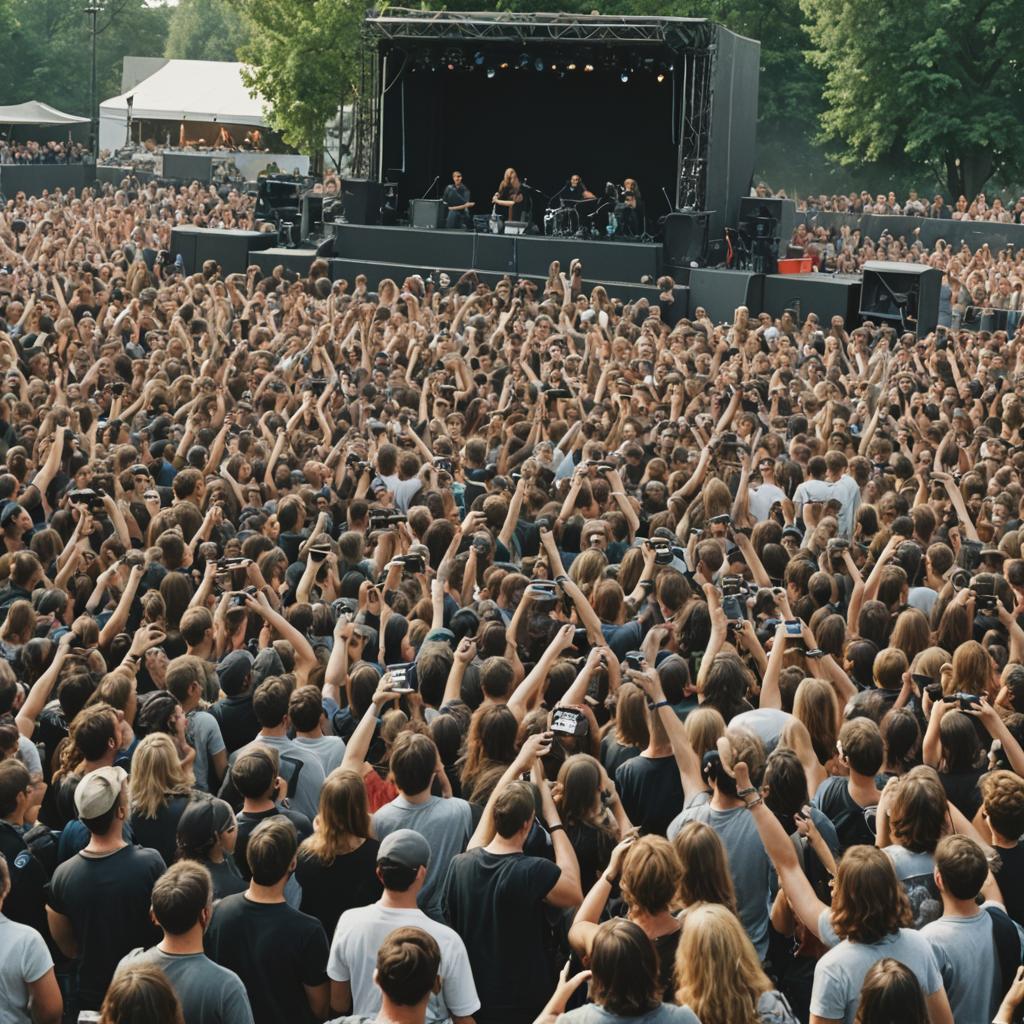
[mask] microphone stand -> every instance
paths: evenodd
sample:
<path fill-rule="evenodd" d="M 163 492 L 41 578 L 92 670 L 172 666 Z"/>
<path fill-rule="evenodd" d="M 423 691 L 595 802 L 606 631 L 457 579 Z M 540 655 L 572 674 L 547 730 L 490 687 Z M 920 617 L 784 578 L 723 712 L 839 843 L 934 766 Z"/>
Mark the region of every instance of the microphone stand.
<path fill-rule="evenodd" d="M 435 186 L 439 181 L 441 175 L 436 175 L 426 191 L 421 198 L 426 199 L 430 194 L 433 190 Z"/>

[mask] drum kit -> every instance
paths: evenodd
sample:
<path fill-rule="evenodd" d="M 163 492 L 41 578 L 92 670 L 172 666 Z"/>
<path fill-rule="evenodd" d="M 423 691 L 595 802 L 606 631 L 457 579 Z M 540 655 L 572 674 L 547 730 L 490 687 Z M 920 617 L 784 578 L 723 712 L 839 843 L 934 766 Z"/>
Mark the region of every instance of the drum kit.
<path fill-rule="evenodd" d="M 596 223 L 598 215 L 605 209 L 606 204 L 602 204 L 598 198 L 578 200 L 562 198 L 559 206 L 546 209 L 543 220 L 545 235 L 553 237 L 588 239 L 596 239 L 602 237 L 601 232 Z M 592 212 L 588 212 L 587 208 L 593 206 Z"/>

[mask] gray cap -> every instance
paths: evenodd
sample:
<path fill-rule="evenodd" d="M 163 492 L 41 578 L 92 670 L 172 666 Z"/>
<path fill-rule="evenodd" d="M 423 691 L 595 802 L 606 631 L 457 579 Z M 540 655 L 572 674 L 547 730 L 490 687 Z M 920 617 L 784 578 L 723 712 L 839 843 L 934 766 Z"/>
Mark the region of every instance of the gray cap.
<path fill-rule="evenodd" d="M 388 860 L 413 870 L 428 866 L 430 861 L 430 848 L 426 839 L 417 831 L 405 828 L 397 830 L 386 836 L 378 848 L 377 862 Z"/>

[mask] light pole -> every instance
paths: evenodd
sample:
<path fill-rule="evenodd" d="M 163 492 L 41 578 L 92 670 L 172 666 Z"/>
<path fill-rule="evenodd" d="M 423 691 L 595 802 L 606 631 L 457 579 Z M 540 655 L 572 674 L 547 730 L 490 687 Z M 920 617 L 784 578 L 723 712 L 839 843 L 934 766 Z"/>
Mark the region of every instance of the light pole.
<path fill-rule="evenodd" d="M 85 13 L 91 17 L 91 65 L 90 88 L 90 147 L 94 160 L 98 158 L 97 98 L 97 63 L 96 59 L 97 39 L 97 18 L 101 9 L 98 0 L 92 0 L 85 9 Z"/>

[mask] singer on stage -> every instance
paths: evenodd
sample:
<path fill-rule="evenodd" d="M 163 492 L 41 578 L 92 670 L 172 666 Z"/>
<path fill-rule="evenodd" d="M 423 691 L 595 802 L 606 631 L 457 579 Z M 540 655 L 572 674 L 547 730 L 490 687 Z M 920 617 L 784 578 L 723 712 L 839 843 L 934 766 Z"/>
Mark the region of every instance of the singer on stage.
<path fill-rule="evenodd" d="M 524 196 L 520 179 L 515 169 L 510 167 L 506 171 L 497 191 L 492 198 L 492 203 L 507 210 L 507 219 L 512 220 L 524 219 Z"/>
<path fill-rule="evenodd" d="M 451 229 L 472 229 L 472 219 L 469 211 L 476 205 L 471 200 L 470 192 L 463 182 L 463 177 L 461 171 L 455 170 L 452 174 L 452 181 L 445 189 L 442 199 L 447 209 L 446 228 Z"/>

